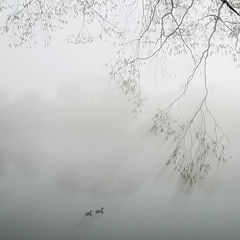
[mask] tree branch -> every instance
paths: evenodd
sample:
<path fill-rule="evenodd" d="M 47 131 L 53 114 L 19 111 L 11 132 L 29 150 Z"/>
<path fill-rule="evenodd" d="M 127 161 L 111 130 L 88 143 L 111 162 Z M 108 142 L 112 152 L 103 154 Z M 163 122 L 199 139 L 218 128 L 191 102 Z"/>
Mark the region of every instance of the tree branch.
<path fill-rule="evenodd" d="M 224 0 L 220 0 L 224 3 L 222 4 L 226 4 L 227 7 L 237 15 L 240 17 L 240 13 L 238 12 L 237 11 L 229 2 L 230 1 Z"/>

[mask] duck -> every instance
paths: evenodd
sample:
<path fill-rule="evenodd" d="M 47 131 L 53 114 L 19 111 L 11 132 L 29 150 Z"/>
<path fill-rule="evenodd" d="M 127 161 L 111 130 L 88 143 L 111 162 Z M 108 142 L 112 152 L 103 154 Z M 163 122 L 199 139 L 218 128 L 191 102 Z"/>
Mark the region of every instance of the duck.
<path fill-rule="evenodd" d="M 97 209 L 95 212 L 95 214 L 102 213 L 100 214 L 104 214 L 104 208 L 102 207 L 101 209 Z"/>
<path fill-rule="evenodd" d="M 85 213 L 85 216 L 92 216 L 92 210 L 90 210 L 90 211 Z"/>

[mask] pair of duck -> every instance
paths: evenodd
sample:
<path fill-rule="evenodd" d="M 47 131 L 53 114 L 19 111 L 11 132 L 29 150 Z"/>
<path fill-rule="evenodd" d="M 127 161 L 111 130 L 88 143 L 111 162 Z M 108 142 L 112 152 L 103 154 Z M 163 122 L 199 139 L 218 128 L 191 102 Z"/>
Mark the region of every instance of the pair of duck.
<path fill-rule="evenodd" d="M 95 212 L 95 214 L 100 214 L 98 213 L 103 214 L 104 214 L 104 208 L 102 207 L 101 209 L 97 209 Z M 92 210 L 90 210 L 90 211 L 85 213 L 85 216 L 92 216 L 93 214 Z"/>

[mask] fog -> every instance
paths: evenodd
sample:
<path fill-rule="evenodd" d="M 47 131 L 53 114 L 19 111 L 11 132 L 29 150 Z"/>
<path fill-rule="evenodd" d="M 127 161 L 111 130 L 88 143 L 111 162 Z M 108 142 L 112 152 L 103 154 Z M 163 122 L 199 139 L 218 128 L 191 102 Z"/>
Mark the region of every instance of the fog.
<path fill-rule="evenodd" d="M 172 144 L 163 144 L 161 137 L 150 134 L 151 114 L 157 106 L 165 101 L 181 85 L 168 78 L 168 74 L 157 82 L 153 80 L 143 85 L 145 93 L 150 100 L 146 102 L 145 111 L 137 119 L 133 119 L 131 104 L 115 84 L 109 84 L 109 77 L 104 66 L 111 54 L 111 48 L 105 43 L 98 43 L 88 46 L 70 46 L 60 41 L 47 48 L 35 46 L 30 49 L 7 49 L 7 40 L 1 40 L 0 45 L 1 52 L 0 111 L 0 239 L 6 240 L 81 239 L 103 240 L 108 239 L 224 239 L 239 239 L 240 235 L 239 223 L 240 217 L 239 137 L 240 106 L 238 89 L 240 85 L 238 80 L 240 71 L 232 63 L 232 59 L 218 57 L 210 59 L 209 86 L 209 105 L 221 125 L 231 140 L 232 158 L 214 169 L 206 180 L 189 189 L 180 182 L 176 173 L 164 168 L 164 164 L 172 149 Z M 95 210 L 104 207 L 104 213 L 88 217 L 83 214 L 91 209 Z M 193 95 L 198 95 L 197 86 Z M 216 68 L 217 60 L 221 68 Z"/>

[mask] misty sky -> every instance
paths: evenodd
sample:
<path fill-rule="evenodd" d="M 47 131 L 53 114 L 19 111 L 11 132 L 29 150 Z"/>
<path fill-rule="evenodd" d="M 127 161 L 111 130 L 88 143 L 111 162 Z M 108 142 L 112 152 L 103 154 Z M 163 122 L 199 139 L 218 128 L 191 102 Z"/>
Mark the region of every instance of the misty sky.
<path fill-rule="evenodd" d="M 209 60 L 209 106 L 223 128 L 231 140 L 232 157 L 228 162 L 216 167 L 206 181 L 197 185 L 194 189 L 189 189 L 179 183 L 177 175 L 170 171 L 163 171 L 165 161 L 172 148 L 171 145 L 163 145 L 161 139 L 149 133 L 151 115 L 157 107 L 162 104 L 183 85 L 173 76 L 182 71 L 168 65 L 158 80 L 154 79 L 152 75 L 146 71 L 148 82 L 143 82 L 143 92 L 149 99 L 146 103 L 144 114 L 133 120 L 131 104 L 115 84 L 110 84 L 107 70 L 104 65 L 112 55 L 111 46 L 105 42 L 97 42 L 91 45 L 81 46 L 68 45 L 60 38 L 54 41 L 50 47 L 45 48 L 39 45 L 34 46 L 30 49 L 21 48 L 13 49 L 8 48 L 8 39 L 0 38 L 0 64 L 1 68 L 0 91 L 0 239 L 7 240 L 21 239 L 25 240 L 66 239 L 102 239 L 164 239 L 223 239 L 240 239 L 240 177 L 239 170 L 240 118 L 239 83 L 240 69 L 235 67 L 230 57 L 216 56 Z M 105 214 L 91 218 L 83 217 L 85 211 L 105 206 Z M 197 82 L 190 100 L 195 101 L 199 95 Z M 181 61 L 182 66 L 187 65 Z"/>

